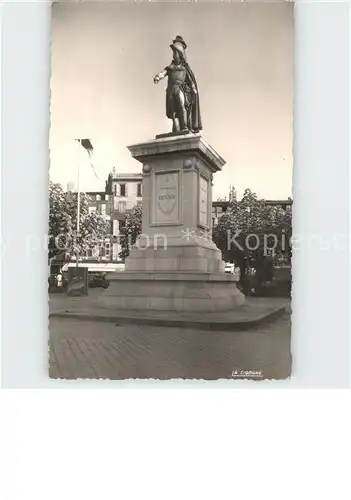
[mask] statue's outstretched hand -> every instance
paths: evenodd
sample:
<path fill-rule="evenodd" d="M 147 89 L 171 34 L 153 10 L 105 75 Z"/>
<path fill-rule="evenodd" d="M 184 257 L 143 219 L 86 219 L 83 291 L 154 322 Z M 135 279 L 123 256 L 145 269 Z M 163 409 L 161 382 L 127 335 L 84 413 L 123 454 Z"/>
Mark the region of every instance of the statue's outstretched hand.
<path fill-rule="evenodd" d="M 167 76 L 167 70 L 165 70 L 161 72 L 156 75 L 153 80 L 156 85 L 160 80 L 161 80 Z"/>

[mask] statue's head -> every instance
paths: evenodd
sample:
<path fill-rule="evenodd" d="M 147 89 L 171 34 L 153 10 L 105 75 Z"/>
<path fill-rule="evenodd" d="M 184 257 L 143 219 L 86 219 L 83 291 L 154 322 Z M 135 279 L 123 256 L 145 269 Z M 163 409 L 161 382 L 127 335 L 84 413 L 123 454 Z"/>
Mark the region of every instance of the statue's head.
<path fill-rule="evenodd" d="M 180 52 L 176 50 L 173 49 L 173 59 L 176 64 L 180 64 L 178 63 L 182 62 L 182 57 Z"/>
<path fill-rule="evenodd" d="M 173 52 L 173 57 L 175 62 L 177 63 L 182 62 L 180 61 L 186 62 L 186 53 L 185 51 L 187 46 L 185 42 L 182 37 L 178 35 L 170 46 Z"/>

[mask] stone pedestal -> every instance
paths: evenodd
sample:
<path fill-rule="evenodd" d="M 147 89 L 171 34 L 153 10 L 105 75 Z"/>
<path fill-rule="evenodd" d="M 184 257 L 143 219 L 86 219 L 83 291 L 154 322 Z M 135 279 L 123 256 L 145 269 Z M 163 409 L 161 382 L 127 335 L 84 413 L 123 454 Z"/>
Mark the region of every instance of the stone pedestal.
<path fill-rule="evenodd" d="M 125 263 L 125 272 L 109 275 L 110 287 L 104 294 L 103 299 L 105 305 L 123 309 L 145 309 L 179 311 L 218 311 L 231 309 L 243 303 L 244 297 L 236 286 L 237 276 L 225 274 L 221 252 L 213 242 L 211 237 L 212 223 L 212 190 L 213 174 L 221 169 L 225 162 L 200 134 L 189 134 L 183 135 L 171 135 L 128 147 L 132 156 L 143 164 L 143 211 L 142 232 Z"/>

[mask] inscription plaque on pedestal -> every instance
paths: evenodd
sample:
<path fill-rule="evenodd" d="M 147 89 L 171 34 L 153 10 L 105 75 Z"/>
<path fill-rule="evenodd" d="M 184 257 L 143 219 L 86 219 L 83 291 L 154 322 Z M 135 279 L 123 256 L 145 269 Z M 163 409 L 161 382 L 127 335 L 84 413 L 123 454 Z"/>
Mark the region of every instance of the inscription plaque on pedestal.
<path fill-rule="evenodd" d="M 208 180 L 206 179 L 202 176 L 200 176 L 199 187 L 199 222 L 201 226 L 208 226 Z"/>
<path fill-rule="evenodd" d="M 179 213 L 180 204 L 179 203 L 180 188 L 179 183 L 179 172 L 164 172 L 155 174 L 155 193 L 156 195 L 154 199 L 154 223 L 159 224 L 178 223 L 180 218 Z"/>

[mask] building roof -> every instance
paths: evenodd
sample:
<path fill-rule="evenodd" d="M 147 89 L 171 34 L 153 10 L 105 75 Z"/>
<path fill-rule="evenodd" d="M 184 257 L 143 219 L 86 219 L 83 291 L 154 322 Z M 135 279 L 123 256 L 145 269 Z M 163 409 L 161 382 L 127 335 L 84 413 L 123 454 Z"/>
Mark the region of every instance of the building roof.
<path fill-rule="evenodd" d="M 221 207 L 225 207 L 226 206 L 230 203 L 229 200 L 214 200 L 212 203 L 213 206 Z"/>
<path fill-rule="evenodd" d="M 291 205 L 293 204 L 293 200 L 289 198 L 290 199 L 284 200 L 264 200 L 267 205 L 275 205 L 273 206 L 280 205 Z M 229 206 L 227 205 L 231 202 L 228 200 L 214 200 L 212 203 L 213 206 L 222 207 Z"/>
<path fill-rule="evenodd" d="M 269 205 L 292 205 L 293 201 L 290 197 L 289 199 L 285 200 L 265 200 L 265 203 Z"/>
<path fill-rule="evenodd" d="M 288 200 L 264 200 L 267 205 L 292 205 L 293 200 L 290 198 L 286 199 Z M 230 202 L 230 200 L 213 200 L 212 204 L 218 207 L 220 207 L 228 205 Z"/>

